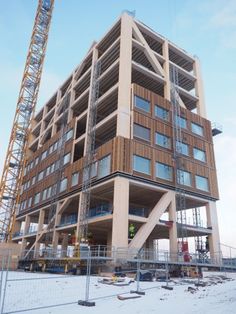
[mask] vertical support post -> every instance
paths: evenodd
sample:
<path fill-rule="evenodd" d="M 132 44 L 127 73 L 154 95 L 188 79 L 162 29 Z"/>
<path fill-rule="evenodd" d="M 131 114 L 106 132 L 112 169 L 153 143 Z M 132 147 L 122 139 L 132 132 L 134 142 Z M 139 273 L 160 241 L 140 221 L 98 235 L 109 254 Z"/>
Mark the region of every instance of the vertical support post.
<path fill-rule="evenodd" d="M 195 61 L 193 64 L 194 73 L 196 77 L 195 88 L 197 98 L 198 96 L 197 109 L 197 113 L 204 118 L 207 118 L 205 103 L 204 96 L 204 90 L 201 72 L 200 63 L 199 59 L 196 56 Z"/>
<path fill-rule="evenodd" d="M 124 13 L 121 18 L 121 28 L 120 51 L 119 71 L 118 96 L 118 104 L 117 127 L 117 136 L 121 136 L 123 137 L 130 138 L 130 105 L 131 99 L 130 95 L 131 91 L 131 86 L 132 64 L 132 22 L 133 18 L 126 13 Z"/>
<path fill-rule="evenodd" d="M 216 206 L 216 202 L 212 201 L 209 201 L 206 206 L 207 226 L 212 228 L 212 232 L 209 236 L 209 243 L 210 255 L 211 259 L 221 264 L 222 260 L 219 245 L 220 247 L 220 240 L 218 222 L 217 211 Z"/>
<path fill-rule="evenodd" d="M 117 249 L 118 247 L 127 248 L 128 246 L 128 225 L 129 203 L 129 180 L 121 177 L 117 177 L 114 181 L 114 187 L 113 206 L 113 210 L 112 233 L 112 245 Z"/>
<path fill-rule="evenodd" d="M 177 225 L 176 220 L 177 222 L 176 207 L 176 201 L 175 196 L 174 196 L 168 208 L 169 217 L 169 221 L 172 221 L 173 223 L 169 230 L 169 239 L 170 243 L 169 247 L 170 253 L 170 257 L 171 261 L 177 261 L 178 248 L 177 231 Z"/>
<path fill-rule="evenodd" d="M 164 95 L 164 96 L 167 100 L 171 101 L 171 97 L 170 93 L 171 87 L 170 83 L 170 79 L 169 58 L 169 47 L 168 42 L 165 38 L 165 40 L 163 44 L 163 55 L 165 59 L 164 65 L 165 77 Z"/>

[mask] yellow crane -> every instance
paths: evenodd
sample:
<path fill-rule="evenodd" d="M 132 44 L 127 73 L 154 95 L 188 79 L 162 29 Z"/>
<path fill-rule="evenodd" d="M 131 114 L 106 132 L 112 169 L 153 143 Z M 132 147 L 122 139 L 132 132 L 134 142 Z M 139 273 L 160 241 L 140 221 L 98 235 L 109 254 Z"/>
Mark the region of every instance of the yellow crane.
<path fill-rule="evenodd" d="M 0 183 L 0 237 L 1 241 L 7 242 L 11 241 L 13 229 L 19 201 L 20 191 L 23 175 L 23 170 L 26 159 L 30 125 L 35 111 L 45 55 L 54 4 L 54 0 L 39 0 L 31 38 L 22 80 L 18 99 L 12 128 L 4 165 L 2 176 Z"/>

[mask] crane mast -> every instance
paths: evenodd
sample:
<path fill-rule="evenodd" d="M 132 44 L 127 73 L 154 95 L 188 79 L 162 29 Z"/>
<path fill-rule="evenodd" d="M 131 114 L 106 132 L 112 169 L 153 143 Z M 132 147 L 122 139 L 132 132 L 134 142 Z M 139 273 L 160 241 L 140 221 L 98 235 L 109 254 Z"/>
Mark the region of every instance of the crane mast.
<path fill-rule="evenodd" d="M 34 113 L 38 95 L 46 49 L 54 2 L 54 0 L 39 0 L 32 34 L 22 80 L 15 114 L 8 147 L 1 179 L 0 184 L 0 237 L 1 241 L 11 241 L 15 218 L 19 201 L 21 184 L 23 177 L 23 171 L 25 163 L 29 137 L 29 130 Z"/>

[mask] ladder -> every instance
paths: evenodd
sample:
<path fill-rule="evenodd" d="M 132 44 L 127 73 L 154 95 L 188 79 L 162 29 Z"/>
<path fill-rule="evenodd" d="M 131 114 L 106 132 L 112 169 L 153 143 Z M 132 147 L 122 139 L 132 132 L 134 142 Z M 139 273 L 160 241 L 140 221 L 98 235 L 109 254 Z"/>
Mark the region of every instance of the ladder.
<path fill-rule="evenodd" d="M 176 189 L 175 187 L 176 193 L 176 200 L 177 220 L 178 224 L 177 235 L 179 239 L 181 239 L 182 244 L 187 242 L 187 230 L 186 226 L 187 222 L 186 213 L 186 200 L 185 191 L 182 187 L 185 180 L 183 172 L 178 171 L 184 169 L 184 165 L 182 155 L 181 157 L 182 149 L 178 143 L 182 143 L 182 132 L 180 124 L 180 120 L 181 114 L 180 116 L 179 91 L 178 87 L 179 85 L 178 70 L 173 64 L 170 69 L 171 89 L 172 118 L 173 132 L 173 158 L 175 163 L 175 167 L 176 183 L 175 181 Z M 178 249 L 181 250 L 181 248 Z"/>
<path fill-rule="evenodd" d="M 83 166 L 83 175 L 81 195 L 81 200 L 79 218 L 79 234 L 78 239 L 80 243 L 87 243 L 88 227 L 88 217 L 90 205 L 91 189 L 92 173 L 92 169 L 94 161 L 95 155 L 95 139 L 96 131 L 97 109 L 97 104 L 99 96 L 99 80 L 101 69 L 101 65 L 100 61 L 95 61 L 93 68 L 92 86 L 91 97 L 88 120 L 87 132 L 86 149 L 84 161 Z"/>
<path fill-rule="evenodd" d="M 195 247 L 195 251 L 198 256 L 200 260 L 208 258 L 207 254 L 208 250 L 206 243 L 208 241 L 204 241 L 202 236 L 196 235 L 194 237 Z M 200 208 L 193 208 L 193 222 L 194 226 L 199 227 L 201 227 L 201 217 Z"/>

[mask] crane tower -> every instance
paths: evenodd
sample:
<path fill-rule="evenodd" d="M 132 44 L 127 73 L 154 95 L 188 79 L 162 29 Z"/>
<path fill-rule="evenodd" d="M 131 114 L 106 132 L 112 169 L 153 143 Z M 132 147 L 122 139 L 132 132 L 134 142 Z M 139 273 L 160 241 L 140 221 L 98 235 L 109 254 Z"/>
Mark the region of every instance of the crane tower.
<path fill-rule="evenodd" d="M 1 240 L 6 242 L 11 240 L 11 236 L 14 226 L 15 217 L 17 209 L 21 183 L 23 173 L 22 170 L 26 160 L 26 156 L 28 139 L 30 126 L 34 113 L 38 95 L 46 49 L 54 2 L 54 0 L 39 0 L 32 34 L 23 75 L 12 128 L 1 180 L 0 185 L 0 236 Z"/>

